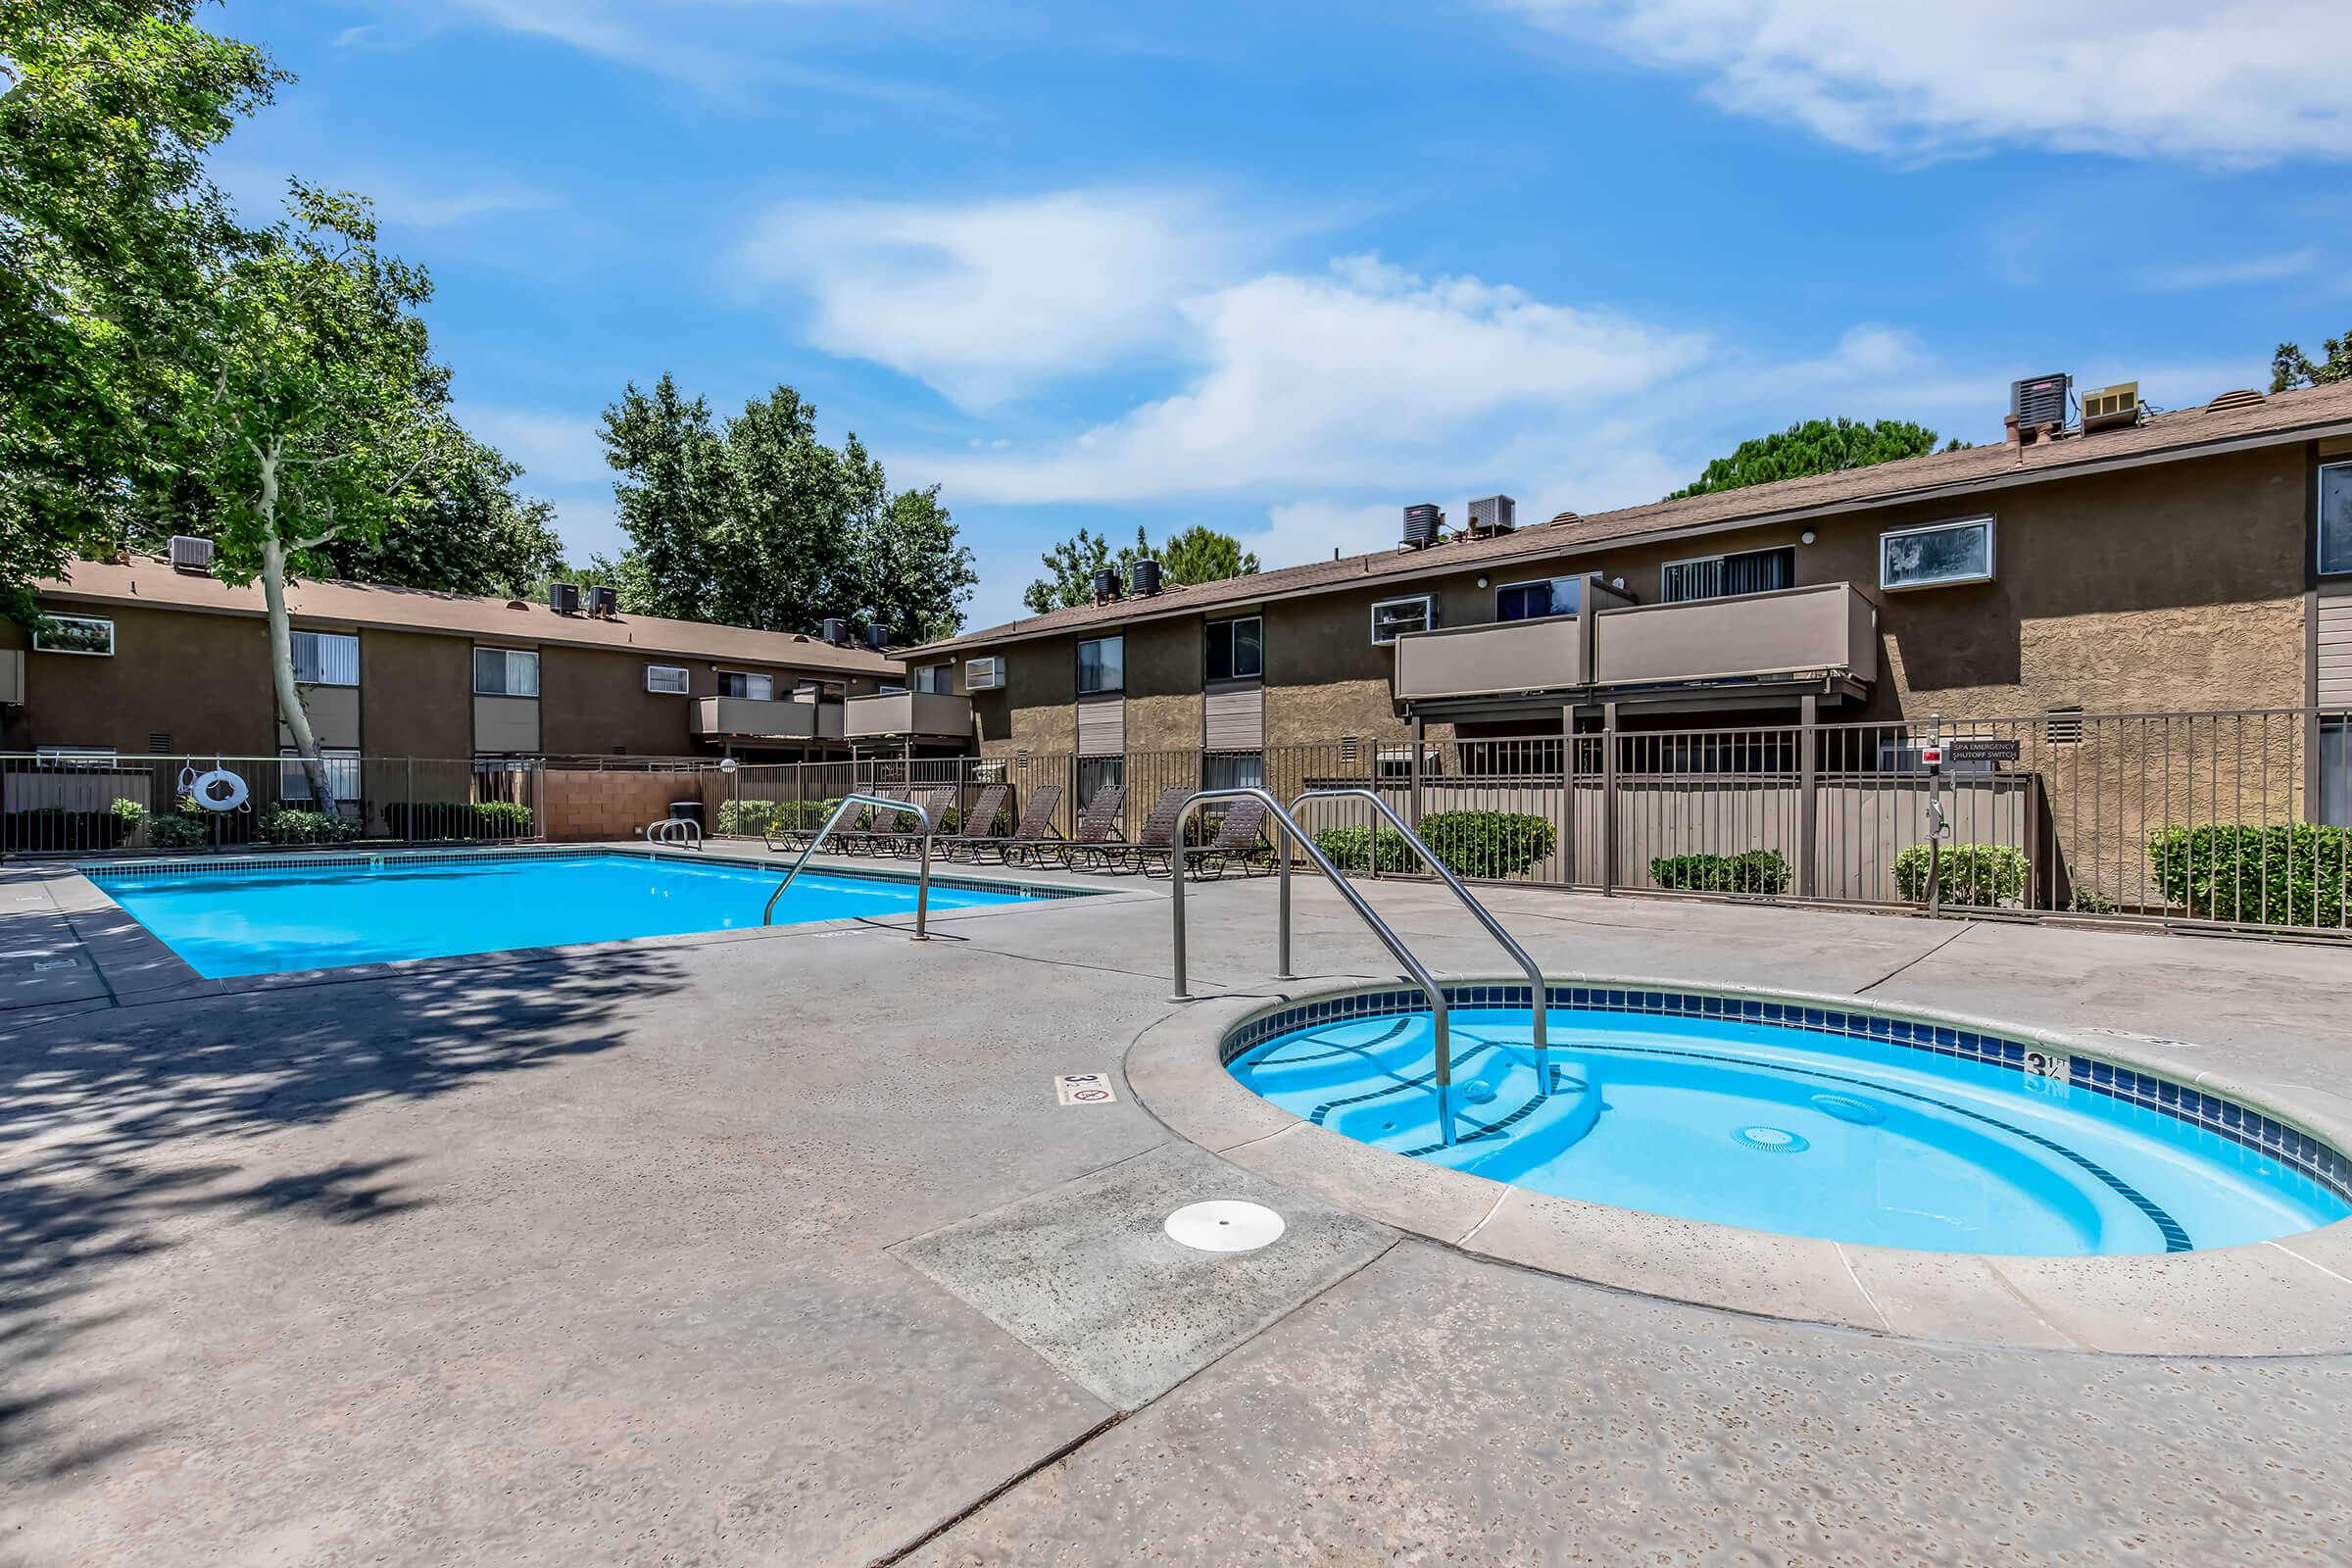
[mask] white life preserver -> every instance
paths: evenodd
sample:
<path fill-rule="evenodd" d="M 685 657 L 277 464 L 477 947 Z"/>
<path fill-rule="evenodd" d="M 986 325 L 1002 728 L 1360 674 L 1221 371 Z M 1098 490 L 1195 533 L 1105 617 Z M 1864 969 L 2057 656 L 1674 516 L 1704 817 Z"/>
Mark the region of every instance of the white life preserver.
<path fill-rule="evenodd" d="M 241 776 L 222 768 L 217 768 L 196 777 L 190 792 L 200 808 L 217 812 L 233 812 L 245 805 L 249 792 L 247 783 Z"/>

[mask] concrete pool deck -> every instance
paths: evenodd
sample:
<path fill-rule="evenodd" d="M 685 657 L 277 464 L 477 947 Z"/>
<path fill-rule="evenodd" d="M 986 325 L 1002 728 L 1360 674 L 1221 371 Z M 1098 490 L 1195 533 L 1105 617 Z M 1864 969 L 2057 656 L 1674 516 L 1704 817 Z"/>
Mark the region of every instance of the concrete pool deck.
<path fill-rule="evenodd" d="M 2157 1357 L 1939 1344 L 1686 1304 L 1513 1267 L 1401 1233 L 1373 1213 L 1198 1149 L 1140 1105 L 1120 1067 L 1136 1040 L 1170 1016 L 1166 884 L 1107 879 L 1127 897 L 958 912 L 918 948 L 888 921 L 420 962 L 188 993 L 55 869 L 1 867 L 0 894 L 0 1562 L 1031 1562 L 2335 1561 L 2352 1523 L 2352 1356 Z M 1687 976 L 1986 1015 L 2062 1032 L 2130 1031 L 2132 1049 L 2344 1115 L 2352 954 L 2340 950 L 1506 890 L 1489 901 L 1548 970 Z M 1272 888 L 1234 880 L 1194 888 L 1194 989 L 1270 994 Z M 1169 1208 L 1208 1197 L 1257 1197 L 1291 1220 L 1285 1240 L 1239 1267 L 1173 1249 L 1156 1231 Z M 1392 881 L 1364 886 L 1441 974 L 1494 973 L 1494 949 L 1435 888 Z M 1321 983 L 1385 976 L 1386 956 L 1326 891 L 1299 884 L 1298 970 Z M 1055 1076 L 1107 1073 L 1114 1102 L 1060 1105 Z M 2341 1276 L 2352 1266 L 2281 1254 L 2281 1265 Z"/>

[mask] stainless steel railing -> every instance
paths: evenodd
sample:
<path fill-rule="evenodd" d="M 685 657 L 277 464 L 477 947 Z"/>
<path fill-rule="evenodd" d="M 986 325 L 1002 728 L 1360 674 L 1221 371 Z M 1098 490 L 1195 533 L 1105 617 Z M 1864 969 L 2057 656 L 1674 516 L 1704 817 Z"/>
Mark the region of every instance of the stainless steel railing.
<path fill-rule="evenodd" d="M 928 897 L 934 838 L 941 821 L 913 802 L 853 792 L 844 796 L 771 894 L 762 912 L 762 926 L 771 923 L 774 906 L 823 842 L 852 810 L 869 808 L 889 810 L 913 814 L 922 824 L 914 941 L 926 941 Z"/>

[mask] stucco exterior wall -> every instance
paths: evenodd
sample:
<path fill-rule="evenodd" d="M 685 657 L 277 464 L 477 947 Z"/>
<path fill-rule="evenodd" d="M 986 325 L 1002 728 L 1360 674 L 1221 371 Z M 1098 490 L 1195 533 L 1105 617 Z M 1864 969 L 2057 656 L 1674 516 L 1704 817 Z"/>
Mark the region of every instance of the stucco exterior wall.
<path fill-rule="evenodd" d="M 471 643 L 462 638 L 371 629 L 361 632 L 362 744 L 370 755 L 459 759 L 472 756 L 471 698 Z"/>
<path fill-rule="evenodd" d="M 26 716 L 9 729 L 9 745 L 25 749 L 47 746 L 110 747 L 127 756 L 148 753 L 153 737 L 168 736 L 172 747 L 199 747 L 231 755 L 275 756 L 275 716 L 266 625 L 257 619 L 116 606 L 60 606 L 56 612 L 111 618 L 116 624 L 116 652 L 111 658 L 36 652 L 26 654 Z"/>

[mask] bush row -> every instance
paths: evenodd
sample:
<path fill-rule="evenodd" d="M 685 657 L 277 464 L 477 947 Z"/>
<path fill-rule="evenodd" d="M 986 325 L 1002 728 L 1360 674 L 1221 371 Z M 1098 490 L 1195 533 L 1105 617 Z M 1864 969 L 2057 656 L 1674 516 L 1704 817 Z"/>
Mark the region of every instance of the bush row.
<path fill-rule="evenodd" d="M 79 810 L 57 807 L 36 808 L 9 812 L 0 821 L 0 846 L 13 849 L 84 851 L 114 849 L 132 839 L 147 813 L 145 808 L 131 800 L 118 799 L 102 809 Z"/>
<path fill-rule="evenodd" d="M 1779 895 L 1787 891 L 1792 878 L 1788 861 L 1777 851 L 1753 850 L 1731 856 L 1700 854 L 1653 858 L 1649 865 L 1651 880 L 1660 889 L 1682 890 L 1731 894 Z"/>
<path fill-rule="evenodd" d="M 1419 825 L 1418 833 L 1441 862 L 1460 877 L 1506 878 L 1520 875 L 1551 852 L 1557 834 L 1549 819 L 1532 814 L 1486 810 L 1454 810 L 1428 814 Z M 1403 836 L 1392 828 L 1337 827 L 1315 833 L 1315 845 L 1343 871 L 1365 871 L 1376 867 L 1384 873 L 1418 870 L 1418 858 Z"/>
<path fill-rule="evenodd" d="M 389 836 L 415 840 L 445 839 L 510 839 L 529 836 L 533 828 L 532 808 L 513 802 L 428 802 L 388 804 L 381 809 Z"/>
<path fill-rule="evenodd" d="M 1943 847 L 1937 876 L 1940 904 L 1947 906 L 1989 906 L 2023 904 L 2030 864 L 2029 857 L 2014 847 L 1977 844 L 1956 844 Z M 1898 852 L 1893 871 L 1899 898 L 1922 903 L 1928 898 L 1931 861 L 1930 846 L 1916 843 Z"/>
<path fill-rule="evenodd" d="M 2348 893 L 2352 888 L 2352 829 L 2312 824 L 2180 826 L 2150 834 L 2148 848 L 2158 887 L 2169 904 L 2185 908 L 2192 916 L 2239 922 L 2344 927 Z"/>

